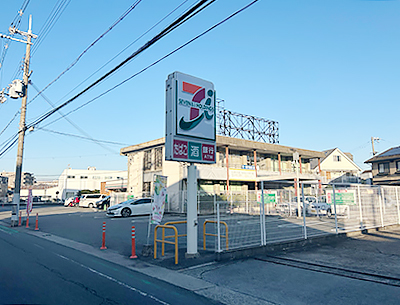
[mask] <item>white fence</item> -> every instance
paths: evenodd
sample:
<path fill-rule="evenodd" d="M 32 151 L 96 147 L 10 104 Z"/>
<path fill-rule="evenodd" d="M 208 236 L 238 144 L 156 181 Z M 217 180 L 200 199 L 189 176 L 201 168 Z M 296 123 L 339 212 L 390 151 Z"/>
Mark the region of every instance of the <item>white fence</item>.
<path fill-rule="evenodd" d="M 297 200 L 294 189 L 284 189 L 264 190 L 261 197 L 261 191 L 253 191 L 238 193 L 232 193 L 226 198 L 222 195 L 207 195 L 213 199 L 214 213 L 205 218 L 215 221 L 215 225 L 207 227 L 207 233 L 211 233 L 217 236 L 213 239 L 211 235 L 206 237 L 207 249 L 214 249 L 218 252 L 227 250 L 266 245 L 272 243 L 305 239 L 315 236 L 341 233 L 400 224 L 400 187 L 389 186 L 343 185 L 338 184 L 319 187 L 315 185 L 304 190 L 299 190 L 299 200 Z M 203 207 L 204 201 L 199 200 L 199 210 L 210 210 L 210 203 Z M 306 203 L 303 209 L 303 197 Z M 228 243 L 225 242 L 227 233 Z M 264 204 L 262 204 L 262 197 L 264 197 Z"/>
<path fill-rule="evenodd" d="M 248 191 L 213 194 L 202 191 L 198 191 L 199 237 L 199 247 L 203 248 L 203 223 L 208 220 L 206 227 L 207 236 L 205 237 L 206 249 L 218 252 L 227 250 L 266 245 L 272 243 L 305 239 L 315 236 L 341 233 L 400 224 L 400 187 L 390 186 L 373 186 L 357 184 L 350 184 L 321 185 L 316 184 L 299 189 L 299 200 L 294 189 L 285 187 L 274 189 L 264 189 L 262 195 L 260 191 Z M 178 204 L 171 205 L 167 203 L 164 212 L 186 214 L 187 195 L 186 191 L 167 195 L 172 200 Z M 111 198 L 111 205 L 129 199 L 129 193 L 112 193 Z M 186 225 L 179 225 L 180 234 L 184 234 L 186 230 Z M 186 242 L 186 238 L 180 238 L 180 245 Z M 306 204 L 303 209 L 303 200 Z"/>

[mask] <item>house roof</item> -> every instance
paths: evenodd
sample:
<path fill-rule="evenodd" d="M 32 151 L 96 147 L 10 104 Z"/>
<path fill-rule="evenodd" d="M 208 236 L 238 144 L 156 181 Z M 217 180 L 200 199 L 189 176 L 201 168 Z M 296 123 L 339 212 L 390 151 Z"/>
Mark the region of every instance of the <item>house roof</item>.
<path fill-rule="evenodd" d="M 345 153 L 343 152 L 338 148 L 335 148 L 331 149 L 323 151 L 323 152 L 325 155 L 325 156 L 322 160 L 321 158 L 321 163 L 322 163 L 335 152 L 338 152 L 348 160 L 348 162 L 349 162 L 360 171 L 362 170 L 352 159 L 352 158 L 348 156 L 352 154 L 348 153 Z M 313 169 L 314 169 L 319 165 L 315 165 L 314 167 L 313 165 Z"/>
<path fill-rule="evenodd" d="M 396 147 L 394 147 L 387 150 L 371 158 L 364 162 L 365 163 L 372 163 L 387 160 L 400 159 L 400 146 Z"/>

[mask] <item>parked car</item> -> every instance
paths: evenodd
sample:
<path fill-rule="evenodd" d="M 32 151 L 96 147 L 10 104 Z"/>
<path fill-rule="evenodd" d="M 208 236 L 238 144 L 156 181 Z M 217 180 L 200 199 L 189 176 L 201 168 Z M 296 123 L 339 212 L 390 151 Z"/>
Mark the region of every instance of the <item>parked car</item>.
<path fill-rule="evenodd" d="M 102 194 L 85 194 L 81 196 L 79 203 L 79 207 L 87 207 L 91 208 L 96 207 L 96 202 L 106 197 L 106 195 Z"/>
<path fill-rule="evenodd" d="M 131 199 L 110 207 L 107 210 L 106 215 L 109 217 L 114 217 L 119 216 L 126 217 L 134 215 L 144 215 L 152 213 L 152 198 L 142 198 L 140 199 Z"/>
<path fill-rule="evenodd" d="M 110 198 L 112 197 L 108 196 L 107 196 L 102 199 L 96 202 L 96 207 L 99 209 L 104 209 L 104 207 L 108 208 L 110 205 Z"/>
<path fill-rule="evenodd" d="M 309 205 L 307 209 L 307 213 L 310 215 L 315 216 L 326 216 L 330 217 L 332 214 L 331 210 L 331 206 L 328 204 L 326 202 L 325 198 L 323 197 L 318 198 L 318 202 L 317 199 L 315 197 L 311 197 L 315 199 Z"/>
<path fill-rule="evenodd" d="M 281 214 L 285 214 L 295 216 L 297 215 L 297 203 L 295 204 L 291 202 L 289 203 L 280 203 L 275 206 L 277 212 Z"/>
<path fill-rule="evenodd" d="M 327 201 L 320 197 L 317 201 L 317 198 L 313 196 L 304 196 L 304 199 L 306 208 L 306 215 L 313 216 L 324 216 L 322 215 L 331 216 L 332 214 L 330 205 L 325 202 Z M 290 202 L 282 203 L 276 205 L 276 209 L 278 213 L 297 216 L 298 212 L 298 208 L 297 197 L 293 197 Z M 300 203 L 301 215 L 303 212 L 303 198 L 300 196 Z"/>

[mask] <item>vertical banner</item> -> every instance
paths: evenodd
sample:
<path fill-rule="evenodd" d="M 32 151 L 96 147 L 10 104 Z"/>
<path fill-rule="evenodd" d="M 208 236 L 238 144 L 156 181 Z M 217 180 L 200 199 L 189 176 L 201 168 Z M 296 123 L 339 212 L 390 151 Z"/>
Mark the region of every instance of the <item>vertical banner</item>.
<path fill-rule="evenodd" d="M 167 176 L 155 175 L 154 184 L 154 197 L 152 207 L 151 223 L 154 224 L 160 224 L 162 220 L 164 212 L 165 206 L 166 205 L 168 200 L 167 191 Z"/>
<path fill-rule="evenodd" d="M 29 189 L 28 192 L 28 196 L 26 208 L 28 210 L 26 211 L 28 215 L 32 212 L 33 204 L 33 202 L 32 189 Z"/>

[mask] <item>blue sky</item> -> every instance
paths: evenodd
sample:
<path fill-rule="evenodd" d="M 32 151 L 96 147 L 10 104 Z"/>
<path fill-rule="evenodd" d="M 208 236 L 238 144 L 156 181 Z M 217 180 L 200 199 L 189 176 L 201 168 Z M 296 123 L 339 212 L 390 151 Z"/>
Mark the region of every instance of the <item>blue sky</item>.
<path fill-rule="evenodd" d="M 391 147 L 400 145 L 400 135 L 395 125 L 399 114 L 400 48 L 400 1 L 334 0 L 261 0 L 248 9 L 201 38 L 115 90 L 67 117 L 93 138 L 132 145 L 164 136 L 165 79 L 174 71 L 180 71 L 214 82 L 218 98 L 225 99 L 225 107 L 232 111 L 279 121 L 280 144 L 318 151 L 338 147 L 343 151 L 352 153 L 357 164 L 366 170 L 370 167 L 362 163 L 371 156 L 371 136 L 382 138 L 374 147 L 381 152 Z M 72 0 L 31 58 L 32 81 L 40 90 L 72 63 L 79 54 L 129 8 L 134 1 Z M 197 1 L 187 1 L 170 17 L 73 92 L 68 92 L 185 0 L 142 0 L 135 9 L 97 44 L 85 54 L 77 64 L 44 93 L 51 102 L 58 105 L 109 70 L 150 39 L 184 10 Z M 55 178 L 69 165 L 73 168 L 127 169 L 127 158 L 119 155 L 119 151 L 124 145 L 99 145 L 92 142 L 37 129 L 26 136 L 23 170 L 33 172 L 39 180 Z M 250 2 L 249 0 L 219 0 L 179 28 L 165 37 L 111 77 L 63 109 L 64 114 L 77 107 L 150 64 Z M 33 15 L 33 33 L 38 33 L 52 10 L 55 1 L 31 0 L 21 21 L 20 29 L 27 31 L 29 14 Z M 25 52 L 23 43 L 12 42 L 0 73 L 1 89 L 8 84 Z M 9 25 L 22 5 L 21 1 L 8 1 L 0 12 L 0 33 L 7 34 Z M 9 100 L 0 106 L 0 132 L 20 108 L 21 100 Z M 45 127 L 60 115 L 56 114 L 39 126 L 55 131 L 84 136 L 63 118 Z M 41 96 L 28 105 L 27 124 L 51 108 Z M 0 170 L 15 171 L 15 147 L 0 159 Z M 19 116 L 0 137 L 0 144 L 18 130 Z M 29 100 L 38 92 L 30 86 L 28 94 Z"/>

